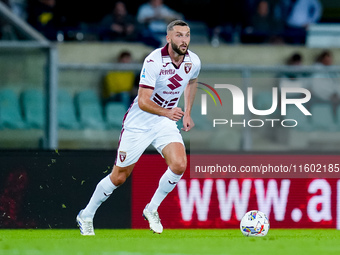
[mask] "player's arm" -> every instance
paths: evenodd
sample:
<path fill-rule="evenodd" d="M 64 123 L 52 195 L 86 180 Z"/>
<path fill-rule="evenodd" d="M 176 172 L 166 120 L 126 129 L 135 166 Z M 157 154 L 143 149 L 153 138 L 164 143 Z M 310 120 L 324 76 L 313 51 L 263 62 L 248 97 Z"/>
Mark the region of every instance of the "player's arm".
<path fill-rule="evenodd" d="M 194 123 L 191 117 L 191 111 L 194 101 L 197 89 L 197 78 L 195 79 L 190 80 L 184 91 L 184 96 L 185 110 L 183 120 L 183 126 L 182 130 L 187 131 L 194 127 Z"/>
<path fill-rule="evenodd" d="M 150 99 L 152 95 L 153 91 L 152 89 L 148 88 L 139 87 L 138 96 L 138 104 L 141 110 L 154 114 L 167 117 L 172 120 L 177 121 L 181 119 L 184 114 L 184 113 L 181 108 L 177 107 L 175 107 L 171 109 L 166 109 L 158 105 Z"/>

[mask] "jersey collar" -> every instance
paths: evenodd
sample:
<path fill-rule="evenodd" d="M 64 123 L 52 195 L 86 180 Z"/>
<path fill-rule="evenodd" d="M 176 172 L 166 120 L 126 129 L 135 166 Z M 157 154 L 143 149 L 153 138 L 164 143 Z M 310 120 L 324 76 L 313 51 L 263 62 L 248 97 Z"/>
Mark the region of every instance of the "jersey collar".
<path fill-rule="evenodd" d="M 168 50 L 168 44 L 167 44 L 161 49 L 162 61 L 164 63 L 172 63 Z M 191 59 L 188 52 L 187 52 L 182 63 L 185 62 L 191 62 Z M 176 67 L 175 64 L 174 66 Z"/>

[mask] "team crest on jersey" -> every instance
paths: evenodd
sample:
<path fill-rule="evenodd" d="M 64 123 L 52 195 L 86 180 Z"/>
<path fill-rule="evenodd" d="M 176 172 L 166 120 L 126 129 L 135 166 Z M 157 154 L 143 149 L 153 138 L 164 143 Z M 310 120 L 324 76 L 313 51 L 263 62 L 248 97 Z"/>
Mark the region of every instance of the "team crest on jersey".
<path fill-rule="evenodd" d="M 192 67 L 192 63 L 185 63 L 184 68 L 184 69 L 187 75 L 189 73 Z"/>
<path fill-rule="evenodd" d="M 126 154 L 127 156 L 126 152 L 122 151 L 119 151 L 119 158 L 121 162 L 124 162 L 126 158 Z"/>

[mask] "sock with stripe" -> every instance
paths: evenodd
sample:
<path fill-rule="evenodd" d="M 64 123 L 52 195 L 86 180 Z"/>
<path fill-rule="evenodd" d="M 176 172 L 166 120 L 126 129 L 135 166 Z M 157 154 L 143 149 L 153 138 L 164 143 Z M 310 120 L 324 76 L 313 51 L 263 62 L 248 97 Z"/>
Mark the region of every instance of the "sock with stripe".
<path fill-rule="evenodd" d="M 169 193 L 173 190 L 183 175 L 178 175 L 172 172 L 170 168 L 168 167 L 167 171 L 164 173 L 159 182 L 159 185 L 150 202 L 148 205 L 148 210 L 153 211 L 157 210 L 162 201 L 163 201 L 168 194 Z"/>
<path fill-rule="evenodd" d="M 102 179 L 97 185 L 95 190 L 88 204 L 80 216 L 84 219 L 89 219 L 87 218 L 93 219 L 94 216 L 97 210 L 102 203 L 107 200 L 112 193 L 112 192 L 118 187 L 114 185 L 110 179 L 110 175 L 108 175 Z"/>

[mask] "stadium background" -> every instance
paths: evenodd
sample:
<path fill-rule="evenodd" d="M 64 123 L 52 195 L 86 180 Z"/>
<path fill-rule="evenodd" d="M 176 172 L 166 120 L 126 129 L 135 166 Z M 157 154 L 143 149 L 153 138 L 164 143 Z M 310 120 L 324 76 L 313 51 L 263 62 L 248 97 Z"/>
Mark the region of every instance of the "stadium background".
<path fill-rule="evenodd" d="M 137 43 L 105 43 L 89 41 L 67 41 L 55 44 L 59 63 L 58 81 L 59 89 L 71 95 L 73 108 L 80 128 L 58 127 L 58 148 L 44 148 L 44 91 L 46 83 L 46 69 L 47 57 L 44 49 L 25 47 L 7 44 L 0 48 L 1 90 L 13 90 L 20 109 L 20 120 L 2 119 L 0 133 L 1 160 L 0 169 L 0 228 L 75 228 L 74 218 L 78 211 L 86 204 L 98 181 L 108 173 L 114 161 L 119 131 L 119 126 L 108 125 L 103 105 L 99 105 L 102 114 L 101 125 L 81 121 L 77 108 L 77 98 L 81 92 L 86 91 L 100 95 L 101 78 L 107 70 L 93 67 L 113 61 L 119 52 L 126 49 L 130 50 L 137 65 L 151 51 L 150 47 Z M 223 208 L 228 211 L 222 212 L 221 193 L 217 193 L 217 179 L 190 179 L 188 170 L 182 182 L 166 200 L 159 211 L 166 228 L 237 228 L 242 212 L 252 209 L 267 209 L 273 228 L 339 228 L 340 214 L 340 186 L 338 178 L 328 179 L 301 178 L 297 179 L 223 179 L 226 192 L 229 187 L 240 188 L 230 190 L 236 194 L 247 184 L 251 184 L 249 194 L 246 198 L 228 193 L 230 205 Z M 306 65 L 312 65 L 316 56 L 324 47 L 308 47 L 304 45 L 262 45 L 222 44 L 218 47 L 212 47 L 209 42 L 201 43 L 193 39 L 191 49 L 200 55 L 203 67 L 200 80 L 210 84 L 233 81 L 242 82 L 244 71 L 260 65 L 264 68 L 251 72 L 251 82 L 257 85 L 258 95 L 271 89 L 279 71 L 267 70 L 271 66 L 283 67 L 286 57 L 299 50 L 304 56 Z M 340 146 L 339 133 L 339 123 L 337 119 L 324 119 L 326 126 L 314 126 L 312 131 L 300 130 L 284 133 L 278 129 L 273 129 L 270 135 L 262 130 L 252 130 L 252 145 L 244 144 L 245 136 L 243 129 L 228 130 L 229 142 L 223 146 L 216 141 L 209 145 L 226 153 L 226 159 L 232 161 L 233 155 L 262 154 L 288 154 L 285 160 L 289 161 L 289 155 L 322 154 L 338 155 Z M 147 154 L 142 157 L 130 179 L 99 209 L 94 225 L 99 228 L 147 228 L 140 213 L 156 187 L 159 178 L 166 167 L 161 157 L 150 148 Z M 74 5 L 61 1 L 66 6 L 70 17 L 94 23 L 111 7 L 106 0 L 95 6 L 73 1 Z M 193 22 L 207 16 L 202 7 L 207 1 L 165 1 L 174 9 L 194 8 L 187 15 Z M 31 114 L 26 111 L 23 98 L 26 91 L 38 92 Z M 198 132 L 192 137 L 184 137 L 189 144 L 207 132 L 203 119 L 197 121 Z M 335 7 L 326 11 L 323 22 L 338 22 L 337 18 L 332 15 Z M 337 46 L 327 47 L 333 52 L 336 66 L 340 58 L 340 51 Z M 258 198 L 261 187 L 265 190 L 264 205 Z M 217 69 L 203 69 L 210 64 L 217 65 Z M 131 13 L 135 13 L 137 6 L 130 6 Z M 330 130 L 327 121 L 337 128 Z M 76 68 L 81 63 L 89 66 Z M 231 66 L 218 66 L 225 63 Z"/>

